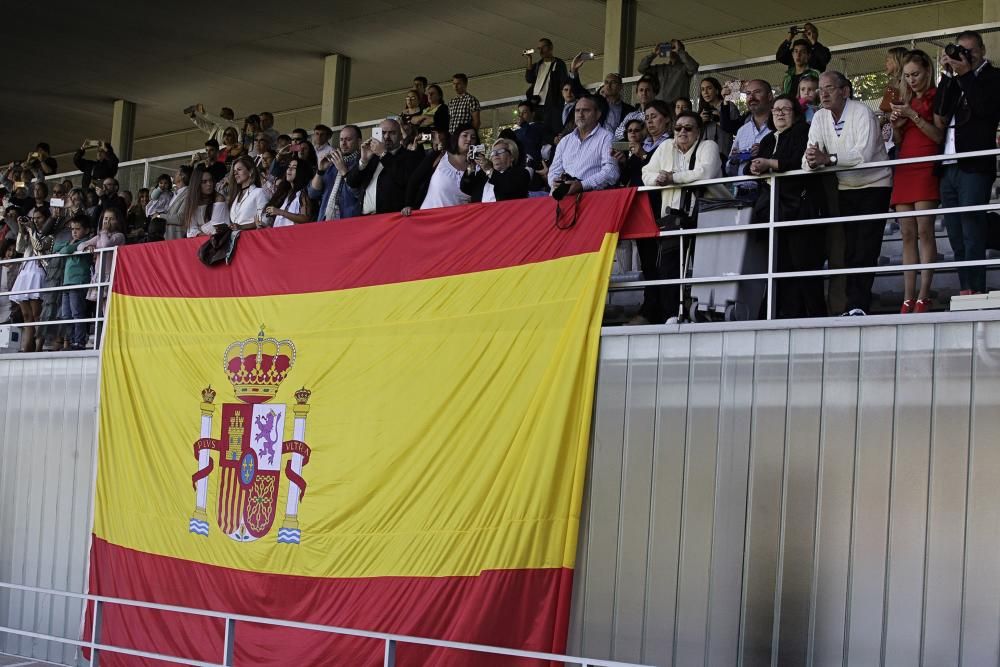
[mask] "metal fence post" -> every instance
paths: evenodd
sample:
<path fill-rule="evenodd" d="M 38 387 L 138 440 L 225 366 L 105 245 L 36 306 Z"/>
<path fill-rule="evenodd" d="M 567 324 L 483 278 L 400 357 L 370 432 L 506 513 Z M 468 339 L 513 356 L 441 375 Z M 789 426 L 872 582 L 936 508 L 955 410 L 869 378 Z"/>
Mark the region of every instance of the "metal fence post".
<path fill-rule="evenodd" d="M 100 634 L 102 622 L 103 602 L 99 600 L 95 600 L 92 624 L 91 643 L 95 644 L 99 643 Z M 96 648 L 91 648 L 91 657 L 89 663 L 90 667 L 97 667 L 99 664 L 99 650 Z"/>
<path fill-rule="evenodd" d="M 149 181 L 150 167 L 150 162 L 148 159 L 144 159 L 143 164 L 144 164 L 143 173 L 143 179 L 141 187 L 146 187 Z"/>
<path fill-rule="evenodd" d="M 227 618 L 226 622 L 224 640 L 224 645 L 223 664 L 229 667 L 234 666 L 235 640 L 235 632 L 236 620 L 231 618 Z"/>
<path fill-rule="evenodd" d="M 774 318 L 773 308 L 774 304 L 774 282 L 773 275 L 775 271 L 775 238 L 776 234 L 774 224 L 776 219 L 776 215 L 778 184 L 778 178 L 772 173 L 769 178 L 770 186 L 768 245 L 768 264 L 766 288 L 766 319 L 770 320 Z"/>
<path fill-rule="evenodd" d="M 383 667 L 395 667 L 396 663 L 396 641 L 391 639 L 385 639 L 385 646 Z"/>

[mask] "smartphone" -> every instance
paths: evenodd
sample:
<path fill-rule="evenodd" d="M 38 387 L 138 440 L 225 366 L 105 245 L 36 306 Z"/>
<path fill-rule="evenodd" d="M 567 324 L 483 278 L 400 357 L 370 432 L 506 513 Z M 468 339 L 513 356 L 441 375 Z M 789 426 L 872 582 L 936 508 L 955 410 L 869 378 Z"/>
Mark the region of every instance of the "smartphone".
<path fill-rule="evenodd" d="M 65 206 L 64 199 L 60 198 L 52 198 L 49 202 L 50 207 L 56 207 L 61 208 Z"/>
<path fill-rule="evenodd" d="M 630 142 L 624 141 L 616 141 L 612 143 L 612 149 L 624 153 L 628 153 L 631 145 Z"/>
<path fill-rule="evenodd" d="M 531 55 L 535 53 L 535 49 L 533 48 L 529 48 L 531 49 L 526 49 L 523 51 L 523 55 L 526 56 Z"/>
<path fill-rule="evenodd" d="M 26 182 L 20 181 L 14 183 L 14 187 L 17 188 L 22 188 L 26 187 Z"/>
<path fill-rule="evenodd" d="M 421 135 L 420 133 L 419 141 L 422 143 L 427 143 L 431 142 L 433 138 L 431 133 L 422 133 Z"/>
<path fill-rule="evenodd" d="M 371 138 L 376 141 L 381 142 L 383 141 L 383 131 L 381 127 L 373 127 Z"/>
<path fill-rule="evenodd" d="M 594 52 L 581 52 L 579 55 L 580 58 L 585 61 L 588 60 L 592 60 L 596 57 Z"/>
<path fill-rule="evenodd" d="M 672 49 L 672 45 L 670 41 L 666 42 L 662 42 L 657 45 L 657 49 L 661 57 L 666 57 Z"/>

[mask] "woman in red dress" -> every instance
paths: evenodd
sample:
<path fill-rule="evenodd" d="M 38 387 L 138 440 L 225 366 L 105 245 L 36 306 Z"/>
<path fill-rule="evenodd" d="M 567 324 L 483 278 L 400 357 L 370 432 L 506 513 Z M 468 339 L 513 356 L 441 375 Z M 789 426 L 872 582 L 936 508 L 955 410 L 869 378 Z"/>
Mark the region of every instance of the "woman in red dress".
<path fill-rule="evenodd" d="M 946 123 L 945 119 L 933 114 L 934 98 L 937 90 L 933 85 L 933 67 L 929 56 L 924 51 L 912 50 L 903 57 L 901 104 L 891 104 L 890 119 L 893 127 L 894 141 L 899 147 L 897 159 L 935 155 L 939 153 Z M 934 171 L 935 162 L 897 165 L 895 170 L 891 204 L 897 212 L 911 211 L 920 212 L 937 208 L 939 201 L 939 183 Z M 904 264 L 935 262 L 937 254 L 933 214 L 899 218 L 901 226 Z M 916 271 L 904 272 L 904 300 L 900 313 L 928 311 L 930 303 L 929 293 L 933 270 L 922 270 L 919 294 L 916 294 Z"/>

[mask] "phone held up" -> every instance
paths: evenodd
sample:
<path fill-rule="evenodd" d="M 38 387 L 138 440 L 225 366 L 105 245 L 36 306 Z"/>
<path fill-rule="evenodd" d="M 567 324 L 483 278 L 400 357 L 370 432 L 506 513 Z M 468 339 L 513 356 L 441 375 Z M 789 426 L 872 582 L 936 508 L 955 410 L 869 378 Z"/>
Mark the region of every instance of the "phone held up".
<path fill-rule="evenodd" d="M 374 127 L 372 130 L 372 139 L 379 142 L 383 142 L 383 131 L 381 127 Z"/>
<path fill-rule="evenodd" d="M 657 51 L 660 57 L 666 57 L 672 50 L 672 44 L 669 40 L 658 44 L 657 47 Z"/>

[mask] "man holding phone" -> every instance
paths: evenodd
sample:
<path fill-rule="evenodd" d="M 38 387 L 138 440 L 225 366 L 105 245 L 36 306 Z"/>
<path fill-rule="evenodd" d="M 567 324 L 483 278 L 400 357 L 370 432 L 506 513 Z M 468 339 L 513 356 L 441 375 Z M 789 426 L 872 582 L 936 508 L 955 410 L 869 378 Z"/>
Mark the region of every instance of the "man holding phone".
<path fill-rule="evenodd" d="M 526 64 L 525 79 L 529 86 L 525 94 L 527 100 L 536 99 L 543 113 L 543 120 L 551 135 L 557 134 L 562 128 L 560 117 L 563 106 L 560 90 L 570 76 L 565 62 L 553 55 L 553 42 L 545 37 L 539 39 L 536 49 L 529 49 L 525 51 Z M 539 59 L 536 63 L 533 59 L 533 51 L 537 51 Z"/>
<path fill-rule="evenodd" d="M 361 144 L 359 161 L 351 168 L 344 177 L 348 186 L 364 191 L 363 214 L 377 214 L 401 211 L 405 205 L 405 193 L 410 177 L 423 160 L 424 150 L 419 144 L 415 150 L 404 149 L 401 144 L 402 134 L 398 120 L 387 118 L 374 130 L 372 139 Z"/>
<path fill-rule="evenodd" d="M 119 160 L 110 144 L 106 141 L 90 139 L 84 142 L 74 154 L 73 159 L 74 166 L 82 172 L 82 187 L 87 190 L 92 180 L 102 181 L 106 178 L 116 176 L 118 169 Z M 87 150 L 96 147 L 96 160 L 91 160 L 84 157 Z"/>
<path fill-rule="evenodd" d="M 318 221 L 343 219 L 362 215 L 362 201 L 357 192 L 346 185 L 345 177 L 357 163 L 360 157 L 361 131 L 356 125 L 346 125 L 339 133 L 338 146 L 320 161 L 319 169 L 308 185 L 308 194 L 312 199 L 320 198 Z"/>
<path fill-rule="evenodd" d="M 649 54 L 642 59 L 637 68 L 641 75 L 653 76 L 658 80 L 659 88 L 656 98 L 672 104 L 678 97 L 687 96 L 690 91 L 692 77 L 696 74 L 700 66 L 687 52 L 682 41 L 674 39 L 667 42 L 661 43 Z M 658 57 L 666 57 L 666 62 L 653 65 L 652 61 Z"/>

